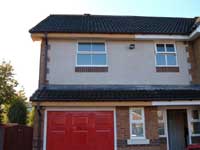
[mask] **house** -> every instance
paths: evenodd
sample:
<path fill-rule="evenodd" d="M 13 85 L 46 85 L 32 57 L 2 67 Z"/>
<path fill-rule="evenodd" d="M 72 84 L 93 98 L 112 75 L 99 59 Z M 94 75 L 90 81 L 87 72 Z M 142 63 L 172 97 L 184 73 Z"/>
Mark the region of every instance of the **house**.
<path fill-rule="evenodd" d="M 139 16 L 108 16 L 84 14 L 86 15 L 50 15 L 30 30 L 31 36 L 33 41 L 41 41 L 40 69 L 39 78 L 39 87 L 31 97 L 32 104 L 36 109 L 36 113 L 34 123 L 34 150 L 151 150 L 182 150 L 190 144 L 200 143 L 200 26 L 200 18 L 141 17 Z"/>

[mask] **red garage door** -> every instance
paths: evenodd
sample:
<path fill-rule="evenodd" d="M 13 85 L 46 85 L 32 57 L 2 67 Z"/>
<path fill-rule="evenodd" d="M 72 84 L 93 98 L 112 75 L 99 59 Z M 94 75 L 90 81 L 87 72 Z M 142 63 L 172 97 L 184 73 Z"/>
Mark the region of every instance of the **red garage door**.
<path fill-rule="evenodd" d="M 47 129 L 47 142 L 46 144 L 47 150 L 114 150 L 114 127 L 113 112 L 111 111 L 87 111 L 89 112 L 81 111 L 72 111 L 68 112 L 58 111 L 52 111 L 48 113 L 47 117 L 48 115 L 47 122 L 48 122 Z"/>

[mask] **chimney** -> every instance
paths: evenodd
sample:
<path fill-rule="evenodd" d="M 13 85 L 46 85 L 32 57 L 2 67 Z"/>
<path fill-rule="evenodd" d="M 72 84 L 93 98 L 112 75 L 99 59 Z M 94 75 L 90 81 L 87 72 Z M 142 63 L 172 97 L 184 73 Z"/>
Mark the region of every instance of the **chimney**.
<path fill-rule="evenodd" d="M 192 27 L 192 30 L 196 29 L 200 24 L 200 17 L 195 17 L 195 22 Z"/>
<path fill-rule="evenodd" d="M 91 14 L 87 13 L 85 13 L 84 16 L 91 16 Z"/>
<path fill-rule="evenodd" d="M 196 17 L 196 19 L 195 23 L 197 26 L 200 25 L 200 17 Z"/>

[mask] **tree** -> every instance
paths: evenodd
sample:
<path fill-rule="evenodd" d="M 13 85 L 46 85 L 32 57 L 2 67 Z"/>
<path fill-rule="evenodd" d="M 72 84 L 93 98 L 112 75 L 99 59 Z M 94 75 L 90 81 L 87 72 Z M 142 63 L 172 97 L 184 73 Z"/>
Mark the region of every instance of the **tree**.
<path fill-rule="evenodd" d="M 15 100 L 10 106 L 9 110 L 8 111 L 8 118 L 10 123 L 16 123 L 25 125 L 27 120 L 27 110 L 25 102 L 22 100 Z"/>
<path fill-rule="evenodd" d="M 10 103 L 14 98 L 15 100 L 16 94 L 16 90 L 14 89 L 18 86 L 18 82 L 14 79 L 14 70 L 11 64 L 4 61 L 0 64 L 0 124 L 2 121 L 2 116 L 3 110 L 2 106 L 5 104 L 10 104 Z"/>

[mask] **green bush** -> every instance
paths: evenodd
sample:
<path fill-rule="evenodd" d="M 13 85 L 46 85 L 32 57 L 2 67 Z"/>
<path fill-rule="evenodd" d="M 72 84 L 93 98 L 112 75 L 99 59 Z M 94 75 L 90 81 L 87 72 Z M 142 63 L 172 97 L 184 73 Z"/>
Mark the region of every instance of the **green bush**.
<path fill-rule="evenodd" d="M 9 109 L 8 112 L 8 118 L 10 123 L 16 123 L 25 125 L 26 124 L 27 116 L 27 110 L 25 102 L 21 100 L 17 100 L 11 104 Z"/>
<path fill-rule="evenodd" d="M 33 107 L 32 110 L 28 113 L 28 117 L 27 121 L 28 119 L 27 125 L 32 127 L 33 125 L 35 113 L 35 109 Z"/>

